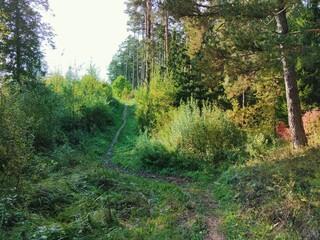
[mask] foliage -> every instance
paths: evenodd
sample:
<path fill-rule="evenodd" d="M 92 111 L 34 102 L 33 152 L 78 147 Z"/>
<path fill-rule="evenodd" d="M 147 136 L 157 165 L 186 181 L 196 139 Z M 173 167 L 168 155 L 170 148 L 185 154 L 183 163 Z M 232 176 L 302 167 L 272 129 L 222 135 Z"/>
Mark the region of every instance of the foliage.
<path fill-rule="evenodd" d="M 271 135 L 260 132 L 261 133 L 253 132 L 247 134 L 246 148 L 246 152 L 248 153 L 251 158 L 257 159 L 264 158 L 267 153 L 272 151 L 277 148 L 279 144 L 277 140 L 274 135 L 275 134 Z"/>
<path fill-rule="evenodd" d="M 319 146 L 320 142 L 320 111 L 317 109 L 312 109 L 304 114 L 302 118 L 305 130 L 308 137 L 308 141 L 311 146 Z"/>
<path fill-rule="evenodd" d="M 318 147 L 320 143 L 319 128 L 320 121 L 319 104 L 319 5 L 314 1 L 198 1 L 178 0 L 152 1 L 130 0 L 126 1 L 132 34 L 120 47 L 108 68 L 111 86 L 99 80 L 97 71 L 92 64 L 86 74 L 80 78 L 71 67 L 65 77 L 58 73 L 47 77 L 44 82 L 38 78 L 44 74 L 43 55 L 41 48 L 42 41 L 51 39 L 50 27 L 42 22 L 40 9 L 48 10 L 47 0 L 22 0 L 10 1 L 0 0 L 0 216 L 0 239 L 203 239 L 207 236 L 205 220 L 213 215 L 212 188 L 221 206 L 223 226 L 226 236 L 231 239 L 318 239 L 320 235 L 319 190 L 319 150 L 308 148 L 290 155 L 285 148 L 276 149 L 278 142 L 273 135 L 275 129 L 282 140 L 290 140 L 290 131 L 285 125 L 287 114 L 284 92 L 285 86 L 282 82 L 283 72 L 279 67 L 279 58 L 284 63 L 289 59 L 290 70 L 298 75 L 303 112 L 303 123 L 311 146 Z M 110 159 L 111 166 L 122 174 L 102 167 L 105 152 L 112 141 L 112 137 L 122 123 L 121 114 L 123 107 L 113 96 L 124 99 L 134 89 L 139 88 L 135 91 L 136 119 L 132 117 L 135 109 L 130 106 L 128 122 Z M 280 15 L 288 20 L 290 31 L 275 31 Z M 187 181 L 165 174 L 190 176 Z"/>
<path fill-rule="evenodd" d="M 19 198 L 17 193 L 16 195 L 16 189 L 12 189 L 5 195 L 0 196 L 0 217 L 1 215 L 0 222 L 0 229 L 4 229 L 9 230 L 21 221 L 23 221 L 25 217 L 21 210 L 21 206 L 19 206 Z"/>
<path fill-rule="evenodd" d="M 170 76 L 174 83 L 176 89 L 175 100 L 175 105 L 179 105 L 181 101 L 185 102 L 191 97 L 200 101 L 203 100 L 212 100 L 212 95 L 210 92 L 211 89 L 203 80 L 204 71 L 196 65 L 200 62 L 201 57 L 198 58 L 196 57 L 191 58 L 187 53 L 188 49 L 184 46 L 186 45 L 185 41 L 186 41 L 182 33 L 176 30 L 172 32 L 172 37 L 170 43 L 170 51 L 168 59 L 168 69 Z M 186 71 L 186 68 L 190 68 L 190 70 Z"/>
<path fill-rule="evenodd" d="M 191 152 L 195 154 L 199 154 L 202 158 L 211 163 L 220 163 L 230 160 L 235 161 L 241 154 L 241 148 L 245 142 L 244 134 L 227 118 L 223 112 L 214 106 L 204 103 L 201 104 L 201 109 L 199 106 L 199 102 L 192 100 L 189 103 L 181 105 L 177 110 L 173 112 L 172 120 L 161 129 L 156 137 L 158 138 L 160 142 L 166 146 L 166 148 L 174 151 L 178 150 L 185 153 Z"/>
<path fill-rule="evenodd" d="M 83 142 L 86 137 L 96 131 L 105 131 L 109 126 L 113 124 L 113 115 L 116 105 L 111 107 L 109 104 L 112 99 L 112 93 L 109 85 L 98 81 L 97 76 L 92 69 L 79 81 L 70 81 L 58 74 L 49 77 L 47 81 L 32 81 L 20 86 L 10 83 L 1 85 L 1 92 L 0 107 L 1 111 L 0 120 L 0 153 L 1 159 L 0 170 L 8 175 L 13 175 L 18 181 L 22 178 L 31 158 L 34 154 L 51 152 L 60 145 L 69 144 L 77 145 Z"/>
<path fill-rule="evenodd" d="M 184 171 L 193 171 L 197 170 L 201 168 L 200 163 L 197 158 L 195 154 L 182 154 L 177 151 L 171 151 L 166 148 L 164 144 L 159 141 L 154 139 L 150 139 L 146 134 L 139 136 L 134 151 L 137 156 L 141 162 L 141 168 L 143 169 L 159 171 L 180 173 Z"/>
<path fill-rule="evenodd" d="M 149 137 L 143 135 L 138 141 L 136 148 L 136 151 L 140 156 L 141 161 L 144 166 L 148 166 L 148 165 L 152 167 L 159 168 L 170 167 L 169 164 L 170 166 L 171 157 L 169 153 L 165 148 L 160 142 L 156 141 L 151 142 L 148 138 Z"/>
<path fill-rule="evenodd" d="M 302 119 L 306 134 L 308 138 L 309 145 L 315 147 L 319 146 L 320 142 L 319 130 L 320 118 L 320 111 L 317 109 L 313 109 L 309 111 L 308 111 L 303 115 Z M 287 142 L 291 140 L 291 136 L 290 129 L 286 127 L 285 123 L 281 122 L 280 121 L 276 129 L 277 134 L 279 135 L 282 141 Z"/>
<path fill-rule="evenodd" d="M 47 0 L 38 1 L 38 0 L 9 1 L 1 0 L 0 3 L 0 26 L 4 27 L 1 31 L 0 71 L 1 77 L 5 77 L 10 80 L 20 84 L 27 80 L 28 81 L 34 80 L 40 76 L 44 76 L 44 66 L 42 63 L 44 56 L 41 49 L 43 41 L 47 40 L 52 46 L 52 32 L 49 26 L 42 21 L 42 16 L 41 11 L 45 11 L 49 8 Z M 2 35 L 3 31 L 5 34 Z"/>
<path fill-rule="evenodd" d="M 104 130 L 113 123 L 112 111 L 117 106 L 114 99 L 113 99 L 111 87 L 109 84 L 99 81 L 97 71 L 92 65 L 85 75 L 78 81 L 76 74 L 74 74 L 71 68 L 66 77 L 56 73 L 49 77 L 45 82 L 49 88 L 51 88 L 56 94 L 59 99 L 63 102 L 64 106 L 58 114 L 59 122 L 62 133 L 72 144 L 79 144 L 86 135 L 88 133 L 98 130 Z"/>
<path fill-rule="evenodd" d="M 276 129 L 276 133 L 279 135 L 280 135 L 281 140 L 286 141 L 287 141 L 291 140 L 291 136 L 290 129 L 286 127 L 285 123 L 281 122 L 280 121 Z"/>
<path fill-rule="evenodd" d="M 19 100 L 21 105 L 20 107 L 25 113 L 27 117 L 29 123 L 30 128 L 30 133 L 33 137 L 33 145 L 37 151 L 43 151 L 51 149 L 54 145 L 60 129 L 59 122 L 62 111 L 63 113 L 63 108 L 61 107 L 62 101 L 51 89 L 47 88 L 43 82 L 37 82 L 33 81 L 33 82 L 20 89 L 20 93 L 17 97 Z"/>
<path fill-rule="evenodd" d="M 122 98 L 127 97 L 132 90 L 132 86 L 131 85 L 124 76 L 118 76 L 114 82 L 112 84 L 112 91 L 115 96 L 121 99 Z"/>
<path fill-rule="evenodd" d="M 149 92 L 146 87 L 142 87 L 135 92 L 135 99 L 137 106 L 136 115 L 140 129 L 153 131 L 152 130 L 156 129 L 160 129 L 163 124 L 168 120 L 168 114 L 173 108 L 175 101 L 176 88 L 175 88 L 173 80 L 171 78 L 167 79 L 163 79 L 159 74 L 151 82 Z"/>
<path fill-rule="evenodd" d="M 29 130 L 29 126 L 28 116 L 24 110 L 23 112 L 23 106 L 20 100 L 18 95 L 8 95 L 8 92 L 4 93 L 7 89 L 3 87 L 1 88 L 0 119 L 0 171 L 8 175 L 14 175 L 19 181 L 20 176 L 23 172 L 29 160 L 33 153 L 33 147 L 32 149 L 33 139 L 33 135 Z"/>
<path fill-rule="evenodd" d="M 93 106 L 88 107 L 84 107 L 81 109 L 81 113 L 82 117 L 81 116 L 81 121 L 84 126 L 84 130 L 85 129 L 89 132 L 95 129 L 102 131 L 104 130 L 113 123 L 112 112 L 111 108 L 107 105 L 101 103 Z"/>

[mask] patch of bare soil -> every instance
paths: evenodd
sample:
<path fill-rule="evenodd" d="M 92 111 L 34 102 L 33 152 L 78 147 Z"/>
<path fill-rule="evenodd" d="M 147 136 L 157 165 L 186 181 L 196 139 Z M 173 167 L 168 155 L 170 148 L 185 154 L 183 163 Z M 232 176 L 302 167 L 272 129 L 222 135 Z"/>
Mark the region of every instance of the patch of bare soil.
<path fill-rule="evenodd" d="M 208 217 L 207 220 L 208 227 L 208 231 L 209 233 L 207 238 L 205 239 L 208 240 L 227 240 L 221 233 L 220 234 L 218 230 L 218 226 L 220 222 L 220 221 L 218 217 Z"/>

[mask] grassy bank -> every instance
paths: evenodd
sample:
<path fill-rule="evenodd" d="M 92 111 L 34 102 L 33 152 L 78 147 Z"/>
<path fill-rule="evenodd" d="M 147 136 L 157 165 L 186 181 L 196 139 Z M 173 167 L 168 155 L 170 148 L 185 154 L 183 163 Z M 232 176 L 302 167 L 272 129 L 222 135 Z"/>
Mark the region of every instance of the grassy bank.
<path fill-rule="evenodd" d="M 214 188 L 215 195 L 221 206 L 221 213 L 223 216 L 223 226 L 227 239 L 319 239 L 320 235 L 320 173 L 319 169 L 320 165 L 320 153 L 319 149 L 312 149 L 297 153 L 291 153 L 284 149 L 281 151 L 275 152 L 259 160 L 250 161 L 244 165 L 232 167 L 221 176 Z"/>

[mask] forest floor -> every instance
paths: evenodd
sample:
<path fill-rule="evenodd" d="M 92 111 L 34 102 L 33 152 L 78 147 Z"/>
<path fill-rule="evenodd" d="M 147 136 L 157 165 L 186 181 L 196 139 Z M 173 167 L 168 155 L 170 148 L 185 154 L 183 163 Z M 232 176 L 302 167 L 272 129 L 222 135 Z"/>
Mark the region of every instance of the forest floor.
<path fill-rule="evenodd" d="M 180 221 L 186 221 L 190 222 L 192 220 L 186 218 L 193 218 L 195 216 L 200 214 L 206 224 L 207 228 L 207 237 L 204 238 L 207 240 L 224 240 L 226 239 L 218 229 L 220 219 L 216 212 L 217 205 L 212 196 L 212 192 L 210 192 L 206 189 L 201 187 L 195 189 L 190 179 L 185 177 L 172 175 L 162 175 L 148 172 L 141 170 L 138 172 L 133 170 L 128 167 L 121 166 L 112 162 L 113 154 L 114 147 L 118 144 L 119 137 L 124 128 L 126 127 L 128 115 L 128 105 L 125 105 L 122 116 L 122 124 L 116 133 L 108 150 L 105 156 L 104 164 L 106 168 L 115 171 L 119 174 L 126 174 L 141 178 L 147 179 L 153 181 L 157 181 L 166 182 L 174 185 L 182 191 L 190 196 L 193 196 L 194 200 L 198 205 L 193 213 L 186 216 Z M 132 118 L 135 116 L 130 116 L 128 117 Z M 196 212 L 198 208 L 200 211 Z"/>

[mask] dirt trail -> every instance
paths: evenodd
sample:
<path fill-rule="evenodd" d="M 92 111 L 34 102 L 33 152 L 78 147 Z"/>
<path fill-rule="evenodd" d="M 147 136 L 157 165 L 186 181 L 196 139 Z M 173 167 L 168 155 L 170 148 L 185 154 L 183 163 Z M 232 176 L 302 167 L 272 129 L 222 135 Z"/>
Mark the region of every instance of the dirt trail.
<path fill-rule="evenodd" d="M 127 122 L 128 106 L 126 105 L 123 112 L 122 117 L 123 122 L 121 126 L 116 133 L 108 150 L 105 155 L 104 164 L 106 168 L 111 169 L 121 174 L 128 174 L 148 179 L 164 181 L 169 182 L 180 187 L 186 186 L 185 185 L 190 182 L 190 179 L 181 177 L 173 176 L 164 176 L 142 172 L 138 173 L 134 172 L 128 168 L 121 167 L 111 162 L 111 158 L 113 154 L 113 150 L 118 141 L 119 136 L 121 132 L 126 125 Z M 218 230 L 218 226 L 221 220 L 216 216 L 211 216 L 206 218 L 206 220 L 208 227 L 208 235 L 206 240 L 227 240 Z M 200 197 L 201 204 L 205 205 L 209 209 L 215 208 L 216 203 L 212 200 L 209 193 L 208 193 Z"/>
<path fill-rule="evenodd" d="M 105 156 L 105 164 L 107 165 L 110 161 L 110 159 L 112 155 L 113 149 L 117 142 L 120 134 L 123 129 L 125 126 L 127 121 L 127 117 L 128 107 L 126 104 L 123 112 L 122 117 L 123 122 L 121 126 L 118 130 L 114 137 L 112 142 Z"/>
<path fill-rule="evenodd" d="M 118 141 L 119 136 L 121 132 L 125 126 L 127 122 L 127 120 L 128 106 L 126 105 L 122 116 L 123 122 L 121 126 L 116 133 L 110 146 L 108 150 L 105 155 L 104 162 L 105 167 L 106 167 L 115 171 L 122 174 L 128 174 L 133 175 L 137 177 L 140 177 L 149 179 L 160 180 L 172 183 L 177 185 L 181 185 L 186 184 L 190 180 L 187 178 L 172 176 L 163 176 L 155 174 L 147 173 L 143 172 L 137 173 L 128 168 L 122 167 L 115 164 L 111 162 L 111 159 L 113 154 L 113 150 L 115 146 Z"/>

